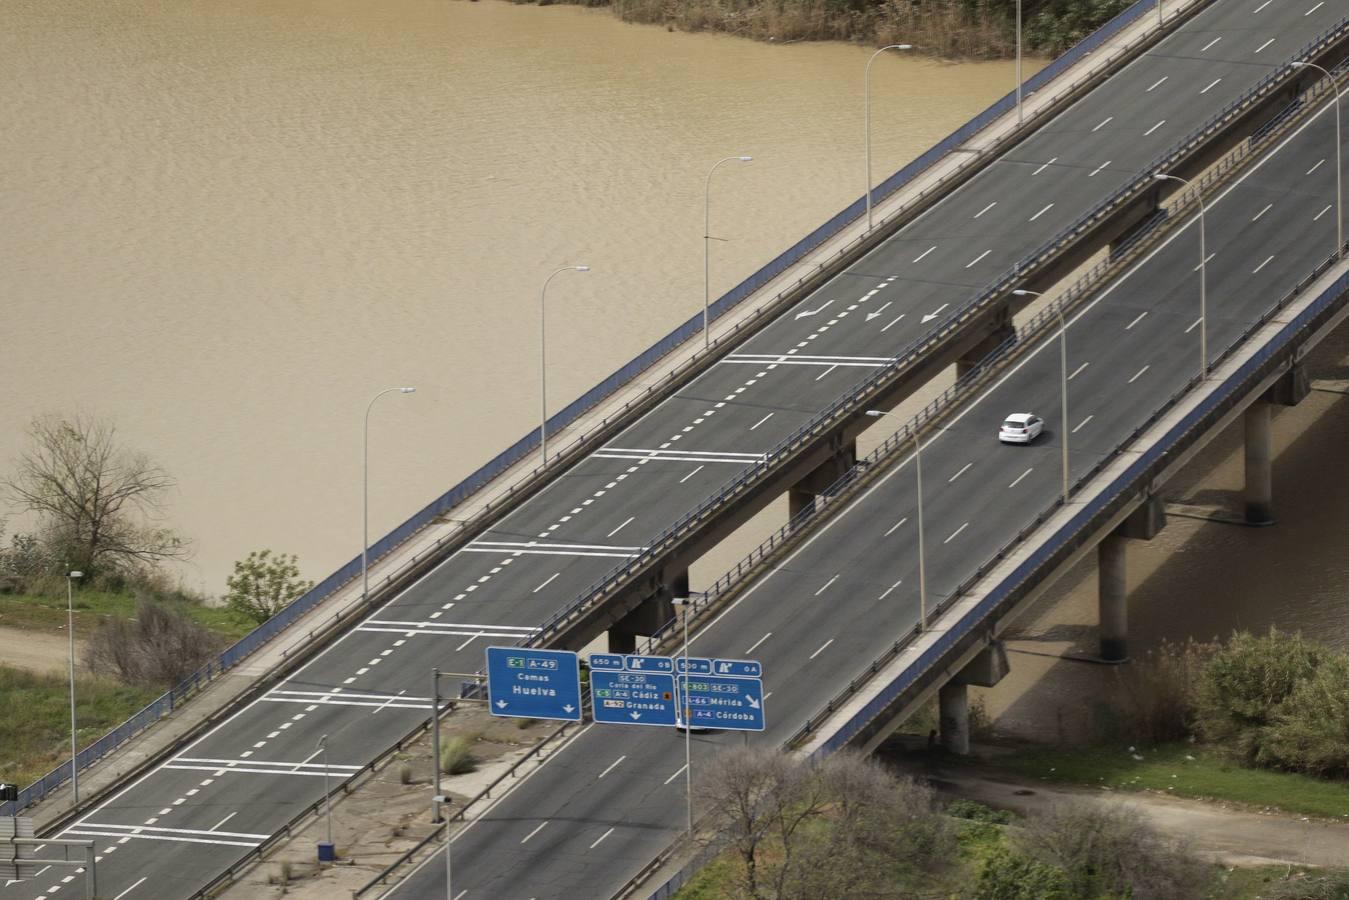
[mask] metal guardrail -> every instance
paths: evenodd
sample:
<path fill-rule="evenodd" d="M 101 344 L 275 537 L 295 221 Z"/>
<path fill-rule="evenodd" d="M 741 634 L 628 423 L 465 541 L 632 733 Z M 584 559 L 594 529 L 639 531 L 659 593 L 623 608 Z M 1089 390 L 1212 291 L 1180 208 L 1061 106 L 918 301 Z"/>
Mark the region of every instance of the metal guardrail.
<path fill-rule="evenodd" d="M 76 766 L 81 772 L 168 714 L 189 695 L 238 663 L 359 575 L 361 562 L 358 555 L 264 624 L 250 632 L 216 658 L 76 755 Z M 474 495 L 538 446 L 538 430 L 533 430 L 369 547 L 368 558 L 375 563 L 446 513 Z M 702 314 L 696 314 L 548 420 L 549 432 L 556 434 L 702 330 Z M 866 200 L 862 196 L 711 304 L 711 319 L 716 321 L 863 214 Z M 1015 92 L 1010 92 L 873 189 L 873 204 L 890 197 L 1015 107 Z M 1024 85 L 1025 94 L 1032 94 L 1152 7 L 1153 0 L 1141 0 L 1028 79 Z M 18 801 L 0 804 L 0 815 L 13 815 L 45 798 L 71 778 L 68 761 L 21 791 Z M 497 503 L 543 473 L 544 465 L 525 474 L 497 498 Z M 765 310 L 805 282 L 804 277 L 762 305 Z M 564 458 L 573 447 L 583 442 L 597 429 L 591 429 L 553 456 Z M 631 402 L 602 419 L 599 430 L 629 410 Z M 920 203 L 949 180 L 945 177 L 914 199 Z M 881 220 L 880 227 L 910 209 L 910 204 Z M 427 552 L 435 553 L 454 536 L 440 538 Z M 684 373 L 687 364 L 666 375 L 665 382 Z M 380 584 L 389 583 L 402 572 L 389 574 Z M 413 563 L 426 557 L 424 553 L 413 557 Z M 851 250 L 855 241 L 839 253 Z M 656 390 L 653 384 L 643 396 Z"/>
<path fill-rule="evenodd" d="M 709 513 L 734 499 L 826 431 L 851 414 L 883 384 L 894 378 L 900 370 L 918 365 L 930 349 L 941 344 L 960 327 L 1002 299 L 1037 265 L 1054 257 L 1068 243 L 1097 224 L 1124 200 L 1132 199 L 1155 184 L 1153 173 L 1167 170 L 1169 162 L 1186 155 L 1256 98 L 1282 85 L 1297 70 L 1285 62 L 1167 152 L 1162 153 L 1096 207 L 1060 231 L 1004 273 L 976 297 L 948 315 L 941 323 L 894 355 L 894 362 L 879 368 L 766 453 L 760 460 L 734 475 L 705 500 L 647 543 L 646 549 L 614 567 L 541 625 L 522 645 L 536 646 L 546 642 L 561 626 L 587 610 L 635 572 L 665 554 L 672 543 L 708 517 Z M 1304 46 L 1292 59 L 1300 60 L 1328 41 L 1349 32 L 1349 17 Z"/>

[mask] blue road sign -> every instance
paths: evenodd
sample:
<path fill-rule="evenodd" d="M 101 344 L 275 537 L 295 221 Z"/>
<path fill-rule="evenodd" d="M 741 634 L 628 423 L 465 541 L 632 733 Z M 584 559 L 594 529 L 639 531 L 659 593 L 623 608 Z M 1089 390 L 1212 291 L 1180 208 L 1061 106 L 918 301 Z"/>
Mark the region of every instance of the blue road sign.
<path fill-rule="evenodd" d="M 627 671 L 636 671 L 672 673 L 674 669 L 672 661 L 670 657 L 628 655 L 624 658 Z"/>
<path fill-rule="evenodd" d="M 593 653 L 589 657 L 589 665 L 592 671 L 620 671 L 624 669 L 624 656 L 619 654 Z"/>
<path fill-rule="evenodd" d="M 489 647 L 486 651 L 488 679 L 489 710 L 494 716 L 581 721 L 581 712 L 579 665 L 577 654 L 569 651 L 527 649 L 516 647 Z"/>
<path fill-rule="evenodd" d="M 713 663 L 713 674 L 739 677 L 762 678 L 762 667 L 760 662 L 745 660 L 731 660 L 715 659 Z"/>
<path fill-rule="evenodd" d="M 711 674 L 713 670 L 712 660 L 704 658 L 690 657 L 686 659 L 680 655 L 674 658 L 676 672 L 680 674 Z"/>
<path fill-rule="evenodd" d="M 682 675 L 678 677 L 681 693 L 681 703 L 687 710 L 687 722 L 689 726 L 717 729 L 763 731 L 765 727 L 762 681 L 757 679 L 711 675 Z"/>
<path fill-rule="evenodd" d="M 674 678 L 673 674 L 638 672 L 620 672 L 592 670 L 590 680 L 593 716 L 596 723 L 673 726 L 676 722 L 676 708 Z"/>

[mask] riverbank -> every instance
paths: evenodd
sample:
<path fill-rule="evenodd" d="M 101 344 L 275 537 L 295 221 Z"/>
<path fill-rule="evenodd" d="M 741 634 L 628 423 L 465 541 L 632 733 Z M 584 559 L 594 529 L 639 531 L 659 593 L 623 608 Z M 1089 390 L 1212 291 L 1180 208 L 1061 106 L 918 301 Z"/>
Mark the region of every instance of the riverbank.
<path fill-rule="evenodd" d="M 930 0 L 903 4 L 874 0 L 687 0 L 679 3 L 657 0 L 558 0 L 586 6 L 608 6 L 624 22 L 661 25 L 672 31 L 713 32 L 777 43 L 832 40 L 850 41 L 879 47 L 900 42 L 913 44 L 918 52 L 947 59 L 1003 59 L 1015 56 L 1015 23 L 1012 5 L 971 4 L 962 0 Z M 1095 30 L 1129 5 L 1129 0 L 1052 0 L 1028 3 L 1023 19 L 1024 45 L 1028 52 L 1056 56 Z M 550 5 L 554 0 L 537 0 L 538 5 Z"/>

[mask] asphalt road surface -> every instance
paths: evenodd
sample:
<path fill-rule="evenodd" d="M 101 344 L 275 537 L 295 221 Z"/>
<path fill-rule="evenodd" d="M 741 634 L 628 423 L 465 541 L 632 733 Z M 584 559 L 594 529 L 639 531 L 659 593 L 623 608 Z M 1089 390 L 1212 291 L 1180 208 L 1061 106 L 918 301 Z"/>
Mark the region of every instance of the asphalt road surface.
<path fill-rule="evenodd" d="M 935 322 L 1261 78 L 1343 14 L 1318 0 L 1220 0 L 1194 20 L 764 331 L 394 600 L 384 605 L 297 674 L 89 813 L 62 836 L 98 839 L 100 894 L 120 900 L 185 897 L 238 860 L 322 792 L 324 764 L 315 744 L 326 733 L 332 773 L 349 772 L 373 758 L 426 714 L 429 669 L 481 669 L 483 647 L 521 638 L 620 561 L 924 332 Z M 463 887 L 471 897 L 589 897 L 623 881 L 669 839 L 679 820 L 678 739 L 659 729 L 632 729 L 601 735 L 593 729 L 528 784 L 556 784 L 532 805 L 517 793 L 455 843 L 467 847 Z M 857 661 L 913 623 L 908 523 L 884 534 L 908 512 L 902 492 L 874 514 L 889 524 L 854 531 L 851 556 L 838 551 L 742 601 L 699 641 L 698 651 L 743 657 L 752 643 L 769 668 L 771 739 L 780 739 L 835 690 Z M 926 503 L 933 596 L 953 585 L 1004 525 L 1057 480 L 1053 433 L 1034 446 L 988 456 L 946 484 L 939 461 L 981 452 L 1005 407 L 974 407 L 952 449 L 933 452 Z M 1073 437 L 1081 464 L 1140 412 L 1124 398 L 1150 390 L 1187 359 L 1184 304 L 1197 289 L 1192 280 L 1164 277 L 1148 295 L 1149 314 L 1121 338 L 1104 305 L 1074 331 L 1103 330 L 1103 348 L 1075 378 L 1073 411 L 1092 416 Z M 1310 251 L 1312 230 L 1334 224 L 1324 215 L 1300 233 L 1285 229 L 1263 245 L 1284 255 L 1255 274 L 1216 271 L 1232 235 L 1210 225 L 1215 271 L 1210 272 L 1210 332 L 1216 337 L 1237 312 L 1234 294 L 1307 269 L 1293 257 Z M 1054 379 L 1040 373 L 1004 396 L 1053 420 Z M 5 898 L 52 898 L 74 890 L 55 869 L 0 890 Z M 994 464 L 1032 470 L 1005 494 L 1007 518 L 993 500 Z M 830 566 L 838 576 L 791 617 L 777 616 L 808 583 Z M 1110 359 L 1147 362 L 1134 342 L 1161 355 L 1132 383 L 1112 372 Z M 1327 197 L 1327 165 L 1297 183 Z M 590 777 L 595 765 L 611 766 L 618 746 L 626 758 L 600 781 Z M 706 735 L 695 741 L 700 756 L 726 738 Z M 509 828 L 511 817 L 529 826 L 518 838 Z M 1260 222 L 1280 221 L 1278 202 Z M 834 527 L 810 546 L 826 548 Z"/>

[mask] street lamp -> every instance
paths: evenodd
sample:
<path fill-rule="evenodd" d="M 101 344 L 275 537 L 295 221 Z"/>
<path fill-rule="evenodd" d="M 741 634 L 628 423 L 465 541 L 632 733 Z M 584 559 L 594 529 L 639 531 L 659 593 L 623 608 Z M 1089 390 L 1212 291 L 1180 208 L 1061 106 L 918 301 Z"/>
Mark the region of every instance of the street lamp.
<path fill-rule="evenodd" d="M 912 432 L 912 436 L 915 448 L 916 477 L 917 485 L 917 517 L 920 597 L 920 629 L 926 633 L 927 627 L 927 598 L 925 568 L 924 530 L 923 519 L 923 497 L 921 459 L 922 446 L 916 427 Z M 900 418 L 892 413 L 880 410 L 867 410 L 865 414 L 870 417 L 889 417 Z"/>
<path fill-rule="evenodd" d="M 1206 319 L 1206 262 L 1207 258 L 1205 228 L 1206 208 L 1201 191 L 1196 190 L 1195 194 L 1200 206 L 1200 272 L 1201 280 L 1200 303 L 1200 321 L 1201 378 L 1207 378 Z M 1164 173 L 1154 173 L 1154 179 L 1159 181 L 1166 180 L 1176 181 L 1188 187 L 1192 183 L 1181 177 Z"/>
<path fill-rule="evenodd" d="M 683 692 L 678 702 L 682 704 L 681 715 L 684 727 L 686 758 L 686 767 L 687 826 L 689 839 L 693 839 L 693 811 L 691 761 L 691 722 L 690 709 L 686 700 L 687 689 L 689 647 L 688 620 L 691 612 L 692 597 L 674 598 L 671 604 L 682 607 L 683 640 L 683 651 L 682 655 L 684 662 L 682 677 L 685 679 Z"/>
<path fill-rule="evenodd" d="M 315 753 L 322 752 L 323 756 L 324 780 L 324 791 L 326 814 L 326 847 L 328 856 L 325 860 L 324 847 L 320 847 L 319 857 L 320 861 L 332 861 L 335 855 L 333 848 L 331 809 L 331 793 L 329 789 L 329 771 L 328 750 L 326 743 L 329 735 L 325 733 L 318 739 Z"/>
<path fill-rule="evenodd" d="M 913 48 L 911 44 L 893 44 L 881 48 L 874 52 L 867 62 L 864 78 L 865 157 L 866 161 L 865 184 L 867 228 L 868 233 L 872 227 L 872 188 L 871 155 L 870 108 L 869 99 L 869 74 L 872 63 L 876 57 L 889 50 L 908 50 Z"/>
<path fill-rule="evenodd" d="M 407 394 L 415 392 L 415 387 L 398 387 L 383 390 L 376 394 L 368 404 L 364 419 L 363 438 L 363 528 L 362 551 L 362 602 L 368 601 L 368 570 L 367 549 L 369 544 L 368 535 L 368 437 L 370 413 L 375 402 L 381 397 L 389 393 L 396 392 Z"/>
<path fill-rule="evenodd" d="M 1068 505 L 1070 489 L 1068 408 L 1066 332 L 1066 324 L 1061 301 L 1054 308 L 1059 320 L 1060 328 L 1061 394 L 1061 436 L 1062 458 L 1062 492 L 1064 505 Z M 1021 289 L 1011 292 L 1017 296 L 1028 296 L 1043 297 L 1042 292 Z"/>
<path fill-rule="evenodd" d="M 705 296 L 703 322 L 703 328 L 705 339 L 705 350 L 710 346 L 710 239 L 710 186 L 713 173 L 724 163 L 732 161 L 749 162 L 754 158 L 750 156 L 733 156 L 721 159 L 710 169 L 706 180 L 705 191 L 704 266 L 705 270 L 704 275 Z"/>
<path fill-rule="evenodd" d="M 1337 199 L 1337 235 L 1336 258 L 1342 258 L 1344 245 L 1343 226 L 1343 205 L 1341 153 L 1342 137 L 1340 112 L 1341 96 L 1338 84 L 1332 74 L 1326 69 L 1318 64 L 1300 61 L 1291 62 L 1293 68 L 1314 68 L 1323 73 L 1330 81 L 1336 96 L 1335 108 L 1336 114 L 1336 177 Z"/>
<path fill-rule="evenodd" d="M 541 386 L 541 417 L 540 434 L 542 463 L 546 465 L 547 458 L 546 443 L 547 408 L 546 389 L 546 319 L 545 304 L 547 287 L 553 278 L 565 271 L 590 272 L 590 267 L 586 265 L 561 267 L 548 276 L 543 285 L 540 297 L 540 364 Z"/>
<path fill-rule="evenodd" d="M 1022 0 L 1016 0 L 1016 22 L 1015 27 L 1016 39 L 1016 62 L 1015 69 L 1017 117 L 1018 125 L 1023 124 L 1022 71 Z"/>
<path fill-rule="evenodd" d="M 75 647 L 73 617 L 73 581 L 83 577 L 82 571 L 72 570 L 67 573 L 68 599 L 69 666 L 70 696 L 71 744 L 72 749 L 71 776 L 75 809 L 78 808 L 79 798 L 78 789 L 77 741 L 75 682 Z"/>

